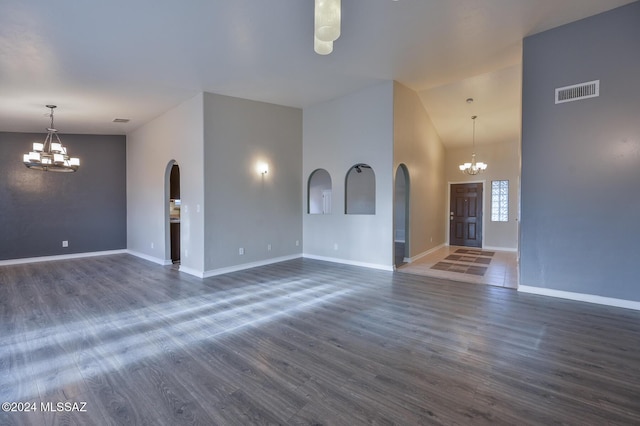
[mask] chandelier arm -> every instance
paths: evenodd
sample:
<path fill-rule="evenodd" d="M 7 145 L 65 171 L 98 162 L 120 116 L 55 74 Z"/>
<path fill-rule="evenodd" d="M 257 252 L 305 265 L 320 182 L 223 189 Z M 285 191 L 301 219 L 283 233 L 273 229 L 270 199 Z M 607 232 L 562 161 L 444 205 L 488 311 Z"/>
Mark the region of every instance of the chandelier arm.
<path fill-rule="evenodd" d="M 52 133 L 50 132 L 48 132 L 43 145 L 43 152 L 51 153 Z"/>

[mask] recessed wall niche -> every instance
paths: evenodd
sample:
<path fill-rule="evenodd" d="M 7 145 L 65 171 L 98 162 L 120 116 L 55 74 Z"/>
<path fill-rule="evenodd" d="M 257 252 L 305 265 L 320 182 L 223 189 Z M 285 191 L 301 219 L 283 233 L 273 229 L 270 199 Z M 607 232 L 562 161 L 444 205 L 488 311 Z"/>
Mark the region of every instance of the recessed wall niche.
<path fill-rule="evenodd" d="M 324 169 L 318 169 L 312 172 L 308 180 L 308 208 L 307 212 L 310 214 L 331 214 L 331 207 L 332 181 L 329 173 Z"/>
<path fill-rule="evenodd" d="M 358 163 L 351 167 L 347 173 L 346 177 L 345 192 L 345 214 L 358 214 L 375 215 L 376 186 L 375 179 L 375 173 L 370 165 L 363 163 Z"/>

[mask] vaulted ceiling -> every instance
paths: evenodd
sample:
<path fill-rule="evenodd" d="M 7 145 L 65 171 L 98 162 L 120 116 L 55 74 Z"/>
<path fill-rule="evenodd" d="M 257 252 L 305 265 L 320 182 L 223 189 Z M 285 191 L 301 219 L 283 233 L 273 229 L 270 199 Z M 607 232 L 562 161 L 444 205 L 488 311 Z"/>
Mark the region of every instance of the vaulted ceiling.
<path fill-rule="evenodd" d="M 624 0 L 342 0 L 342 34 L 328 57 L 313 52 L 313 0 L 113 0 L 107 1 L 47 0 L 3 0 L 0 4 L 0 131 L 43 132 L 48 125 L 46 104 L 57 104 L 56 123 L 61 133 L 125 134 L 201 91 L 211 92 L 302 108 L 393 78 L 417 92 L 447 147 L 470 144 L 471 115 L 478 114 L 477 143 L 519 141 L 522 37 L 633 2 Z M 127 124 L 112 123 L 113 118 L 130 118 Z M 469 96 L 476 99 L 471 105 L 464 102 Z"/>

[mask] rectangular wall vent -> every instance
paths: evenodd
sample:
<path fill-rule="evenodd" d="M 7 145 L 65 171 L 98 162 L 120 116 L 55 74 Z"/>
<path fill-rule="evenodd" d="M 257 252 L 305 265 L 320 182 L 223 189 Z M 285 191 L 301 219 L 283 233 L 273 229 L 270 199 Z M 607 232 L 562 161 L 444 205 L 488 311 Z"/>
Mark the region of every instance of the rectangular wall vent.
<path fill-rule="evenodd" d="M 121 118 L 115 118 L 111 121 L 114 123 L 128 123 L 130 120 L 131 119 Z"/>
<path fill-rule="evenodd" d="M 555 102 L 556 104 L 580 100 L 599 96 L 599 80 L 592 81 L 555 89 Z"/>

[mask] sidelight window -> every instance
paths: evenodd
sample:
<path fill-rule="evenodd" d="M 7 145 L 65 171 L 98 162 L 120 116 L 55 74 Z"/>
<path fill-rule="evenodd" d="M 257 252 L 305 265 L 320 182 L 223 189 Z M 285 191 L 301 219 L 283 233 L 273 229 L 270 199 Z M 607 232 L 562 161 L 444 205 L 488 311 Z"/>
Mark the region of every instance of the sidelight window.
<path fill-rule="evenodd" d="M 508 222 L 508 206 L 509 184 L 509 180 L 498 180 L 492 181 L 491 194 L 491 221 L 500 222 Z"/>

